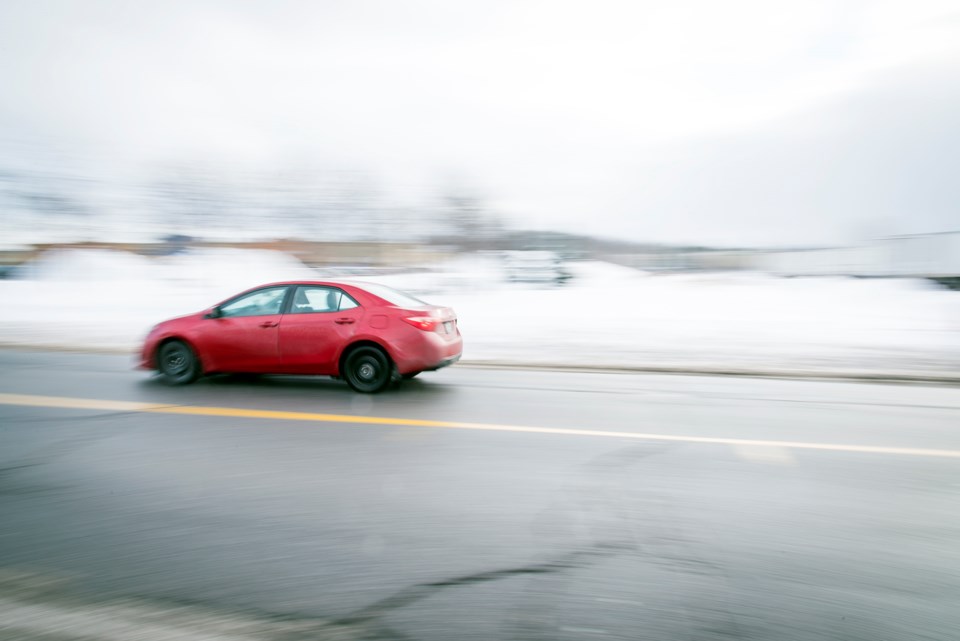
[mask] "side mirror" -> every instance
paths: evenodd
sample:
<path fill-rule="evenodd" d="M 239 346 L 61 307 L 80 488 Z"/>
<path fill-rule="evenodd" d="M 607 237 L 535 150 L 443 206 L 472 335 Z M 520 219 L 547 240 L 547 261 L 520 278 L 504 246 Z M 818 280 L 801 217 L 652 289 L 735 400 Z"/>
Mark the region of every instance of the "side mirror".
<path fill-rule="evenodd" d="M 204 318 L 208 319 L 212 319 L 219 318 L 223 315 L 219 307 L 220 306 L 214 306 L 209 312 L 204 315 Z"/>

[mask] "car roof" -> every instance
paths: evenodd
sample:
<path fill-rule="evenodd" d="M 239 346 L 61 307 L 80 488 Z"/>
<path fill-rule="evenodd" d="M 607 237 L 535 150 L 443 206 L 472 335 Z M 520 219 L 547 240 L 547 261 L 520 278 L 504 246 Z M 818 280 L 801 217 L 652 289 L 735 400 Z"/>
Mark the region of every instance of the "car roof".
<path fill-rule="evenodd" d="M 377 285 L 377 283 L 366 281 L 362 281 L 346 279 L 324 279 L 322 280 L 301 280 L 281 281 L 265 283 L 251 288 L 252 289 L 258 289 L 263 287 L 299 285 L 337 286 L 346 285 L 346 286 L 363 288 L 364 286 Z"/>

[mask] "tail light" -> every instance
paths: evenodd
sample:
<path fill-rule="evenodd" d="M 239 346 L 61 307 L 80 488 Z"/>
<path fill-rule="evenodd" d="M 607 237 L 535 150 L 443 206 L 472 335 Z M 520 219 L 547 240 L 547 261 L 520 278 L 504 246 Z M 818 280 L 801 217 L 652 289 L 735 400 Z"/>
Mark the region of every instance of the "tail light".
<path fill-rule="evenodd" d="M 429 332 L 435 331 L 440 324 L 442 322 L 432 317 L 418 316 L 412 317 L 404 317 L 403 320 L 409 324 L 421 330 Z"/>

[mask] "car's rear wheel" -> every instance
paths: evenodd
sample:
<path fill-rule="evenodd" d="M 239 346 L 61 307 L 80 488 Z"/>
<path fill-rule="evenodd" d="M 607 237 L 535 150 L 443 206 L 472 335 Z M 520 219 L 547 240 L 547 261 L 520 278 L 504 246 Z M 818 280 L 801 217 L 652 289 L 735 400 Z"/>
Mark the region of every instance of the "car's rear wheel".
<path fill-rule="evenodd" d="M 345 360 L 342 374 L 349 386 L 357 392 L 366 393 L 378 393 L 388 386 L 392 378 L 393 366 L 386 354 L 380 348 L 369 346 L 361 346 L 351 351 Z"/>
<path fill-rule="evenodd" d="M 197 379 L 200 373 L 200 363 L 190 346 L 180 341 L 173 340 L 163 344 L 160 348 L 158 354 L 158 369 L 166 382 L 176 385 L 182 385 L 190 383 Z"/>

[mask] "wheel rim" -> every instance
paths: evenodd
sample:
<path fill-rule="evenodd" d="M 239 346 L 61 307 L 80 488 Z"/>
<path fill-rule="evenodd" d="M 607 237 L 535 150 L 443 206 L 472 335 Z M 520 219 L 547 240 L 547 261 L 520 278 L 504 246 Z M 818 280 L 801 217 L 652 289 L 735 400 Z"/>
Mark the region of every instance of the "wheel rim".
<path fill-rule="evenodd" d="M 354 355 L 349 361 L 347 376 L 352 386 L 359 391 L 369 392 L 378 391 L 386 384 L 389 373 L 389 367 L 385 357 L 370 350 L 364 350 Z"/>
<path fill-rule="evenodd" d="M 164 368 L 167 373 L 174 375 L 180 375 L 187 371 L 189 367 L 189 363 L 186 355 L 182 349 L 174 348 L 169 350 L 165 353 L 164 362 Z"/>
<path fill-rule="evenodd" d="M 176 344 L 171 344 L 163 348 L 160 354 L 160 371 L 173 382 L 188 381 L 192 378 L 195 366 L 195 361 L 193 356 L 189 349 L 182 345 Z"/>
<path fill-rule="evenodd" d="M 368 361 L 364 361 L 357 369 L 357 374 L 360 379 L 366 382 L 374 380 L 377 375 L 377 367 L 372 363 Z"/>

